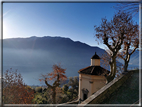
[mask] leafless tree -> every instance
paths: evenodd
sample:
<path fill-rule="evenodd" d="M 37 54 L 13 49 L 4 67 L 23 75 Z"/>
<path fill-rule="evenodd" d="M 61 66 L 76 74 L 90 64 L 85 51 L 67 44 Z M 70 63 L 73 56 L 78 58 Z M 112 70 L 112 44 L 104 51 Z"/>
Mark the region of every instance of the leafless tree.
<path fill-rule="evenodd" d="M 106 45 L 110 52 L 109 54 L 111 58 L 111 61 L 109 61 L 110 69 L 110 73 L 108 77 L 107 75 L 107 78 L 108 82 L 109 82 L 114 79 L 114 78 L 116 74 L 116 58 L 118 53 L 121 49 L 121 47 L 123 44 L 125 39 L 128 35 L 134 31 L 132 28 L 134 27 L 132 26 L 136 26 L 133 23 L 132 16 L 131 16 L 127 13 L 119 11 L 118 13 L 114 15 L 113 19 L 109 22 L 108 22 L 106 18 L 103 18 L 100 26 L 98 27 L 94 26 L 95 28 L 96 33 L 95 36 L 98 39 L 96 40 L 101 40 Z"/>
<path fill-rule="evenodd" d="M 66 69 L 61 68 L 61 67 L 60 63 L 59 65 L 54 64 L 56 65 L 53 65 L 52 69 L 53 67 L 53 72 L 49 73 L 46 75 L 42 75 L 42 79 L 38 79 L 41 81 L 44 81 L 47 86 L 51 89 L 52 93 L 52 95 L 53 103 L 56 104 L 56 96 L 57 98 L 56 94 L 58 90 L 59 92 L 58 88 L 60 84 L 60 82 L 67 79 L 66 74 L 65 76 L 65 71 Z M 48 81 L 52 81 L 51 80 L 55 81 L 53 83 L 53 85 L 49 84 Z"/>
<path fill-rule="evenodd" d="M 120 11 L 124 11 L 131 15 L 135 16 L 136 15 L 139 13 L 139 2 L 133 2 L 129 3 L 120 3 L 113 7 L 117 10 Z"/>

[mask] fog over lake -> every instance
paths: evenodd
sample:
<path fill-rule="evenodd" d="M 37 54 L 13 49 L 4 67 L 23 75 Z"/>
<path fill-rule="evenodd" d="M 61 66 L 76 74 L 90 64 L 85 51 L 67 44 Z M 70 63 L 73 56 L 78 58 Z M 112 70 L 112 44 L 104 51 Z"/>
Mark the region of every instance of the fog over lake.
<path fill-rule="evenodd" d="M 41 78 L 41 74 L 44 74 L 52 72 L 52 65 L 57 64 L 61 63 L 62 68 L 66 69 L 66 76 L 69 77 L 75 76 L 79 76 L 78 71 L 83 68 L 90 66 L 91 62 L 91 58 L 95 53 L 95 52 L 101 57 L 106 51 L 96 46 L 93 47 L 86 44 L 78 41 L 74 41 L 69 38 L 56 37 L 52 37 L 47 36 L 43 37 L 38 37 L 22 38 L 18 38 L 4 39 L 3 42 L 3 72 L 11 68 L 12 68 L 14 72 L 18 68 L 18 72 L 22 74 L 24 81 L 27 85 L 42 85 L 40 81 L 39 83 L 39 78 Z M 137 50 L 131 57 L 129 66 L 134 66 L 134 67 L 139 65 L 139 53 Z M 119 60 L 119 62 L 123 63 L 124 61 L 123 60 Z M 109 70 L 109 65 L 107 66 L 108 70 Z"/>
<path fill-rule="evenodd" d="M 79 63 L 78 60 L 77 60 L 73 62 L 71 59 L 73 57 L 69 57 L 65 59 L 64 57 L 60 57 L 57 55 L 59 55 L 58 53 L 54 54 L 49 53 L 48 51 L 38 50 L 33 50 L 27 49 L 23 50 L 15 49 L 4 48 L 3 51 L 3 71 L 7 71 L 5 70 L 12 68 L 14 72 L 17 68 L 18 70 L 18 72 L 21 73 L 24 79 L 24 82 L 29 85 L 37 85 L 41 83 L 38 79 L 40 78 L 41 74 L 45 74 L 51 72 L 52 70 L 52 66 L 55 64 L 61 63 L 62 67 L 66 69 L 66 74 L 68 77 L 73 76 L 78 76 L 78 70 L 82 68 L 83 66 L 85 67 L 90 65 L 88 65 L 82 62 Z M 90 58 L 89 57 L 88 63 L 89 62 Z"/>

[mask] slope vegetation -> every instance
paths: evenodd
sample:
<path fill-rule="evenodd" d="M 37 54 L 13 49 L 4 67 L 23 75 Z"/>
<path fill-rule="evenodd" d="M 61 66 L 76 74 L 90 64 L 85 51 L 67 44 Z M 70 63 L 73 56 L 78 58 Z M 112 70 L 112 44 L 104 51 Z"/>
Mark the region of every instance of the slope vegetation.
<path fill-rule="evenodd" d="M 125 83 L 117 90 L 112 94 L 110 98 L 106 99 L 103 103 L 102 101 L 102 104 L 132 104 L 138 101 L 139 99 L 139 72 L 137 69 L 137 71 L 133 73 L 129 79 L 127 79 Z"/>

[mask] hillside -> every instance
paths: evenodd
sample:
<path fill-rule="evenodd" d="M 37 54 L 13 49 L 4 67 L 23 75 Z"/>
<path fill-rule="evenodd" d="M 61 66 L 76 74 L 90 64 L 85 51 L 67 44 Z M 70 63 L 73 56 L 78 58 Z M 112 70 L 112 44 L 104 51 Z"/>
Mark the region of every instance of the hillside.
<path fill-rule="evenodd" d="M 55 64 L 61 63 L 62 67 L 66 69 L 66 73 L 67 77 L 79 76 L 78 75 L 78 70 L 84 68 L 88 66 L 90 66 L 91 62 L 90 58 L 97 52 L 97 54 L 101 57 L 105 52 L 105 50 L 98 47 L 97 46 L 93 47 L 79 41 L 74 41 L 69 38 L 59 37 L 49 37 L 51 36 L 38 37 L 32 36 L 34 37 L 24 38 L 16 38 L 4 39 L 3 42 L 3 71 L 5 71 L 8 69 L 13 68 L 13 70 L 19 69 L 17 71 L 21 73 L 23 77 L 25 82 L 29 85 L 39 85 L 40 83 L 38 79 L 40 78 L 41 74 L 45 74 L 51 72 L 52 70 L 52 66 Z"/>
<path fill-rule="evenodd" d="M 101 103 L 104 104 L 132 104 L 138 101 L 139 99 L 139 73 L 137 69 L 137 72 L 133 73 L 131 77 L 127 80 L 126 81 L 119 89 L 112 94 L 110 98 L 109 98 L 103 102 Z"/>
<path fill-rule="evenodd" d="M 67 50 L 75 48 L 79 49 L 83 48 L 81 49 L 86 49 L 90 48 L 88 49 L 94 48 L 84 43 L 82 43 L 78 41 L 74 41 L 69 38 L 59 37 L 49 37 L 51 36 L 38 37 L 32 36 L 34 37 L 24 38 L 16 38 L 4 39 L 3 42 L 3 47 L 6 48 L 21 49 L 27 49 L 38 50 L 36 49 L 41 50 L 48 50 L 52 51 L 56 50 L 60 51 L 62 49 L 67 49 Z M 98 48 L 97 46 L 96 48 Z"/>
<path fill-rule="evenodd" d="M 66 73 L 67 77 L 79 76 L 78 75 L 78 70 L 88 66 L 90 66 L 91 62 L 90 58 L 97 52 L 97 54 L 101 56 L 103 52 L 104 54 L 105 52 L 106 51 L 98 47 L 92 47 L 84 43 L 82 43 L 78 41 L 74 41 L 69 38 L 44 36 L 46 37 L 38 37 L 22 38 L 18 38 L 4 39 L 3 42 L 3 69 L 4 71 L 10 68 L 13 68 L 13 70 L 19 69 L 17 70 L 21 73 L 23 77 L 25 82 L 29 85 L 39 85 L 40 83 L 38 79 L 40 78 L 41 74 L 45 74 L 51 72 L 52 70 L 52 66 L 55 64 L 61 63 L 62 67 L 66 69 Z"/>

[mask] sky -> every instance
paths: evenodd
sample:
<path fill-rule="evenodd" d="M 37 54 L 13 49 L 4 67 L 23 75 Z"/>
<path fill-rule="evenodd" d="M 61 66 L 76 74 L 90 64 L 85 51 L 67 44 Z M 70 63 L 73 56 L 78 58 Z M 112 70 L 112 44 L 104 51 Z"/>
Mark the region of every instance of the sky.
<path fill-rule="evenodd" d="M 94 25 L 95 25 L 99 26 L 101 22 L 101 19 L 107 17 L 108 21 L 112 19 L 115 13 L 117 13 L 117 10 L 113 8 L 119 3 L 30 3 L 26 2 L 28 3 L 3 3 L 3 39 L 8 38 L 15 38 L 19 37 L 21 38 L 25 38 L 33 36 L 41 37 L 46 36 L 51 36 L 56 37 L 54 36 L 66 37 L 71 39 L 74 41 L 79 41 L 87 44 L 91 46 L 98 46 L 98 42 L 94 41 L 96 40 L 94 36 L 95 34 Z M 137 15 L 132 19 L 136 22 L 139 23 L 139 19 Z M 103 44 L 99 44 L 100 49 L 101 48 L 105 48 Z"/>

